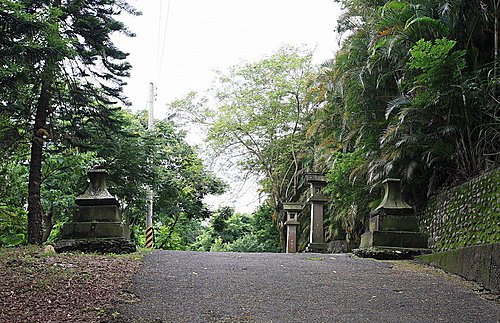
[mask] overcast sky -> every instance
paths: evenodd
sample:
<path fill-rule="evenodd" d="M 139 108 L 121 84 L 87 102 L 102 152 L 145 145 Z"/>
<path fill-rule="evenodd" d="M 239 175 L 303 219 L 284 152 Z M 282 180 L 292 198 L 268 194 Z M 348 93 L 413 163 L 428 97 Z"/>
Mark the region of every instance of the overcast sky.
<path fill-rule="evenodd" d="M 130 53 L 129 60 L 133 68 L 125 93 L 133 103 L 133 110 L 143 109 L 147 107 L 149 82 L 153 82 L 157 89 L 157 98 L 155 102 L 155 118 L 167 116 L 166 103 L 183 96 L 190 91 L 202 92 L 209 87 L 215 75 L 213 71 L 217 69 L 223 70 L 242 61 L 253 61 L 271 54 L 284 44 L 300 46 L 315 50 L 314 62 L 318 64 L 332 57 L 337 47 L 337 36 L 334 32 L 337 18 L 340 12 L 339 5 L 332 0 L 128 0 L 134 6 L 143 13 L 140 17 L 126 16 L 119 18 L 138 36 L 134 38 L 116 37 L 116 43 L 120 49 Z M 253 210 L 256 193 L 254 188 L 244 188 L 250 196 L 242 197 L 233 197 L 233 202 L 240 199 L 237 207 L 239 211 L 249 212 Z"/>

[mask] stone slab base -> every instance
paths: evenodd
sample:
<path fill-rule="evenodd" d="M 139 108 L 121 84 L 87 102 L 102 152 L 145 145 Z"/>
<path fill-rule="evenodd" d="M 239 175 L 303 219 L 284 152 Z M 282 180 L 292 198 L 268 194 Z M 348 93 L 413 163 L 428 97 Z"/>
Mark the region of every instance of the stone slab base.
<path fill-rule="evenodd" d="M 93 221 L 91 222 L 70 222 L 65 224 L 62 229 L 62 238 L 81 238 L 83 239 L 88 238 L 123 238 L 130 239 L 130 230 L 128 226 L 120 222 L 99 222 Z"/>
<path fill-rule="evenodd" d="M 424 234 L 416 232 L 398 231 L 372 231 L 364 233 L 361 237 L 361 241 L 360 248 L 379 247 L 413 248 L 419 248 L 423 249 L 427 248 L 427 236 Z"/>
<path fill-rule="evenodd" d="M 131 253 L 136 251 L 136 247 L 134 243 L 128 239 L 122 238 L 109 238 L 107 239 L 64 239 L 60 240 L 56 243 L 54 248 L 56 252 L 67 252 L 78 251 L 92 253 L 114 253 L 116 254 Z"/>
<path fill-rule="evenodd" d="M 418 217 L 414 216 L 405 216 L 383 215 L 377 215 L 370 218 L 369 223 L 369 231 L 400 231 L 419 232 L 419 222 Z"/>
<path fill-rule="evenodd" d="M 416 261 L 440 268 L 446 271 L 477 282 L 486 288 L 496 293 L 500 293 L 500 243 L 493 244 L 474 246 L 447 251 L 434 253 L 416 257 Z"/>
<path fill-rule="evenodd" d="M 352 244 L 351 244 L 344 240 L 335 240 L 328 243 L 327 244 L 327 251 L 330 253 L 348 253 L 352 251 Z"/>
<path fill-rule="evenodd" d="M 372 258 L 382 260 L 395 260 L 414 259 L 414 257 L 432 252 L 428 249 L 412 248 L 402 248 L 380 247 L 372 247 L 366 248 L 354 249 L 353 252 L 356 256 L 364 258 Z"/>
<path fill-rule="evenodd" d="M 114 205 L 100 205 L 96 206 L 78 206 L 75 213 L 73 217 L 73 222 L 89 222 L 93 221 L 106 222 L 121 222 L 121 212 L 118 206 Z"/>
<path fill-rule="evenodd" d="M 327 251 L 327 247 L 325 243 L 309 243 L 307 247 L 306 248 L 305 252 L 315 252 L 320 253 L 325 252 Z"/>

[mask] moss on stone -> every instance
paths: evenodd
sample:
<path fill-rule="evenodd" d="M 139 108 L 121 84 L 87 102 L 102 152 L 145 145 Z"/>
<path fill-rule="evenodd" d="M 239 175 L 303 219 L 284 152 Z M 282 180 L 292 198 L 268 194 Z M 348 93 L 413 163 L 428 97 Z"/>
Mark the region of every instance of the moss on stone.
<path fill-rule="evenodd" d="M 426 207 L 421 213 L 421 230 L 431 237 L 430 246 L 435 250 L 442 251 L 481 244 L 500 243 L 500 209 L 498 205 L 500 198 L 498 187 L 500 180 L 500 169 L 497 169 L 463 184 L 440 193 L 429 200 Z"/>

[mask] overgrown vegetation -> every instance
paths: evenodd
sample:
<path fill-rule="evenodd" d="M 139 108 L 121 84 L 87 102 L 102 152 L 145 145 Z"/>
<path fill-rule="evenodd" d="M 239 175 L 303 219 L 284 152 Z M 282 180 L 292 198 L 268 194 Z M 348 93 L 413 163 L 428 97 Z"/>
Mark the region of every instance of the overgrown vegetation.
<path fill-rule="evenodd" d="M 366 215 L 378 200 L 381 181 L 389 177 L 401 178 L 406 199 L 417 208 L 422 208 L 429 196 L 441 188 L 461 182 L 488 170 L 498 167 L 500 159 L 499 84 L 500 80 L 498 70 L 499 1 L 462 1 L 420 0 L 400 1 L 341 0 L 344 11 L 337 24 L 342 46 L 334 58 L 318 67 L 311 66 L 309 54 L 299 49 L 287 47 L 257 62 L 240 64 L 219 79 L 215 98 L 216 112 L 206 113 L 207 100 L 185 100 L 175 103 L 205 112 L 205 120 L 209 120 L 209 138 L 214 148 L 226 157 L 228 150 L 239 156 L 244 169 L 261 177 L 261 189 L 267 193 L 278 223 L 283 219 L 282 202 L 306 200 L 303 173 L 309 171 L 326 172 L 329 182 L 326 191 L 331 200 L 325 224 L 328 239 L 344 238 L 356 242 L 366 225 Z M 307 215 L 303 212 L 301 230 L 303 236 L 308 234 Z"/>
<path fill-rule="evenodd" d="M 0 172 L 0 245 L 10 246 L 27 242 L 36 244 L 57 239 L 62 224 L 70 219 L 73 213 L 75 197 L 86 188 L 86 171 L 95 166 L 107 168 L 110 173 L 110 189 L 120 200 L 125 212 L 125 221 L 132 225 L 135 240 L 142 244 L 146 203 L 146 184 L 155 188 L 155 225 L 169 236 L 186 235 L 190 232 L 179 224 L 185 221 L 204 219 L 209 216 L 209 210 L 203 202 L 204 195 L 221 193 L 226 185 L 205 169 L 196 151 L 185 142 L 183 132 L 175 131 L 172 123 L 164 120 L 158 121 L 154 132 L 147 132 L 145 112 L 133 114 L 121 108 L 126 102 L 122 92 L 123 78 L 127 76 L 131 65 L 126 62 L 127 55 L 114 46 L 110 38 L 112 33 L 119 32 L 134 36 L 122 23 L 114 19 L 119 14 L 139 14 L 124 1 L 103 1 L 81 2 L 53 0 L 40 1 L 0 0 L 1 29 L 0 38 Z"/>
<path fill-rule="evenodd" d="M 422 208 L 431 194 L 446 186 L 461 182 L 500 165 L 499 0 L 418 0 L 396 1 L 374 0 L 341 0 L 344 12 L 337 23 L 342 48 L 331 59 L 318 67 L 311 63 L 312 53 L 302 49 L 286 46 L 259 61 L 242 63 L 219 75 L 212 92 L 205 95 L 192 94 L 171 104 L 172 108 L 189 113 L 193 120 L 205 124 L 214 155 L 237 164 L 248 173 L 258 177 L 261 191 L 269 196 L 264 206 L 251 216 L 234 213 L 228 208 L 215 212 L 206 226 L 210 213 L 202 201 L 205 195 L 223 192 L 225 185 L 206 170 L 194 149 L 186 144 L 182 133 L 175 131 L 171 122 L 160 120 L 154 133 L 146 132 L 144 113 L 134 114 L 117 109 L 116 100 L 121 99 L 121 77 L 127 76 L 129 68 L 125 54 L 113 46 L 108 37 L 114 31 L 132 34 L 112 17 L 120 11 L 136 14 L 124 1 L 65 2 L 57 0 L 33 1 L 0 0 L 0 14 L 3 22 L 0 37 L 0 187 L 0 243 L 6 245 L 55 239 L 61 224 L 68 220 L 78 188 L 83 188 L 85 170 L 97 164 L 111 170 L 111 191 L 119 197 L 126 209 L 126 220 L 133 225 L 136 240 L 142 242 L 146 184 L 155 186 L 157 245 L 162 248 L 181 249 L 250 251 L 275 251 L 284 202 L 306 200 L 305 171 L 325 172 L 329 181 L 326 191 L 331 201 L 325 221 L 327 239 L 345 239 L 356 242 L 366 225 L 366 216 L 379 196 L 379 184 L 387 177 L 401 178 L 406 199 L 416 208 Z M 301 217 L 302 242 L 308 230 L 307 209 Z M 102 83 L 87 81 L 91 74 Z"/>
<path fill-rule="evenodd" d="M 218 251 L 241 252 L 277 252 L 281 251 L 280 236 L 274 225 L 272 220 L 273 210 L 266 206 L 261 206 L 250 216 L 245 214 L 235 213 L 233 209 L 227 207 L 219 209 L 216 213 L 213 214 L 208 225 L 196 239 L 193 249 L 200 251 Z"/>

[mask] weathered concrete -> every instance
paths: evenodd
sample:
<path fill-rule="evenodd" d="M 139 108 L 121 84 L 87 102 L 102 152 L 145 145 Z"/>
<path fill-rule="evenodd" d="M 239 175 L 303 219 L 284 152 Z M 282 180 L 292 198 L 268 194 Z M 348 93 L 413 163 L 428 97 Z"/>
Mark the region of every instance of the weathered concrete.
<path fill-rule="evenodd" d="M 378 207 L 370 213 L 369 227 L 369 231 L 365 232 L 361 237 L 360 249 L 369 248 L 398 248 L 421 249 L 427 248 L 427 236 L 419 232 L 419 223 L 413 209 L 403 200 L 401 192 L 399 179 L 387 179 L 383 182 L 384 186 L 384 195 L 382 201 Z M 363 256 L 371 254 L 370 252 L 360 252 L 359 255 Z M 403 254 L 412 254 L 413 252 L 402 251 Z M 390 251 L 388 255 L 394 254 Z"/>
<path fill-rule="evenodd" d="M 58 241 L 55 248 L 57 252 L 63 252 L 82 251 L 94 253 L 108 253 L 121 254 L 135 252 L 136 250 L 136 246 L 129 239 L 121 238 L 87 239 L 65 239 Z"/>
<path fill-rule="evenodd" d="M 500 243 L 500 168 L 491 171 L 452 188 L 443 190 L 429 199 L 425 208 L 421 210 L 420 217 L 426 232 L 429 236 L 429 247 L 436 251 L 443 251 L 477 245 Z"/>
<path fill-rule="evenodd" d="M 369 223 L 369 230 L 372 231 L 380 230 L 383 231 L 402 231 L 417 232 L 419 229 L 419 221 L 417 216 L 406 216 L 384 215 L 380 214 L 374 216 L 370 218 Z"/>
<path fill-rule="evenodd" d="M 410 248 L 424 248 L 427 244 L 427 236 L 423 234 L 417 232 L 397 231 L 371 231 L 362 235 L 361 240 L 361 248 L 376 246 L 387 247 Z"/>
<path fill-rule="evenodd" d="M 283 204 L 283 209 L 285 210 L 287 218 L 286 222 L 284 223 L 287 229 L 286 253 L 297 253 L 297 230 L 300 223 L 298 220 L 298 214 L 302 211 L 303 205 L 300 203 L 295 203 L 289 202 Z"/>
<path fill-rule="evenodd" d="M 72 222 L 68 223 L 64 226 L 62 231 L 63 237 L 76 238 L 114 238 L 119 237 L 126 238 L 130 237 L 130 231 L 129 227 L 121 222 L 101 222 L 93 221 L 91 222 Z"/>
<path fill-rule="evenodd" d="M 310 186 L 310 196 L 307 202 L 310 206 L 310 233 L 309 242 L 306 251 L 309 252 L 319 252 L 326 251 L 327 247 L 324 238 L 324 220 L 323 222 L 324 214 L 324 205 L 329 201 L 323 193 L 323 189 L 326 184 L 326 177 L 321 173 L 305 173 L 305 180 Z"/>
<path fill-rule="evenodd" d="M 459 275 L 469 280 L 475 281 L 482 285 L 486 288 L 496 292 L 500 293 L 500 243 L 496 244 L 474 246 L 420 256 L 416 257 L 417 261 L 441 268 L 451 273 Z"/>
<path fill-rule="evenodd" d="M 430 267 L 418 265 L 411 262 L 387 262 L 336 255 L 302 253 L 288 254 L 203 253 L 185 252 L 155 251 L 145 257 L 144 266 L 135 278 L 130 291 L 138 296 L 138 302 L 125 308 L 122 316 L 130 322 L 368 322 L 497 322 L 500 317 L 500 305 L 482 298 L 464 286 L 462 282 Z"/>
<path fill-rule="evenodd" d="M 118 201 L 115 197 L 111 195 L 107 189 L 106 178 L 108 174 L 106 170 L 102 169 L 93 169 L 88 172 L 90 182 L 85 192 L 76 198 L 77 209 L 73 217 L 73 221 L 65 224 L 62 229 L 62 240 L 58 241 L 55 246 L 55 250 L 59 252 L 76 250 L 94 252 L 113 252 L 118 253 L 135 251 L 135 245 L 129 240 L 130 236 L 130 230 L 128 226 L 122 222 L 121 209 Z"/>

